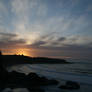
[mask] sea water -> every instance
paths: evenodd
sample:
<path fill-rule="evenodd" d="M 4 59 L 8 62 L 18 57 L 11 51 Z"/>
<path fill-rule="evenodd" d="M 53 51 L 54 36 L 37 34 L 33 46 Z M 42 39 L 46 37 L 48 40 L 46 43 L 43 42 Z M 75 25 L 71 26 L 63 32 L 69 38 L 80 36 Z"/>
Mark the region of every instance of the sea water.
<path fill-rule="evenodd" d="M 75 59 L 67 59 L 68 62 L 73 62 L 70 64 L 29 64 L 21 65 L 13 66 L 10 68 L 8 69 L 11 70 L 15 70 L 27 73 L 32 72 L 36 72 L 41 74 L 45 74 L 43 73 L 48 72 L 53 73 L 51 72 L 55 73 L 59 73 L 63 72 L 76 74 L 80 74 L 91 75 L 92 73 L 92 61 L 90 60 Z"/>
<path fill-rule="evenodd" d="M 15 70 L 19 72 L 22 72 L 26 74 L 31 73 L 29 72 L 34 72 L 38 74 L 40 75 L 38 76 L 45 76 L 49 78 L 53 78 L 58 80 L 60 81 L 64 81 L 62 80 L 66 81 L 69 80 L 79 82 L 81 84 L 85 84 L 86 86 L 81 90 L 77 92 L 85 92 L 83 91 L 87 92 L 91 92 L 92 90 L 92 62 L 91 60 L 75 59 L 67 59 L 68 62 L 73 62 L 70 64 L 29 64 L 21 65 L 13 66 L 7 70 L 10 70 L 8 71 Z M 58 91 L 57 90 L 57 88 L 56 91 L 54 91 L 56 89 L 52 89 L 53 91 L 54 92 L 60 92 Z M 77 91 L 73 91 L 71 92 L 75 92 Z M 49 90 L 47 91 L 49 92 Z"/>

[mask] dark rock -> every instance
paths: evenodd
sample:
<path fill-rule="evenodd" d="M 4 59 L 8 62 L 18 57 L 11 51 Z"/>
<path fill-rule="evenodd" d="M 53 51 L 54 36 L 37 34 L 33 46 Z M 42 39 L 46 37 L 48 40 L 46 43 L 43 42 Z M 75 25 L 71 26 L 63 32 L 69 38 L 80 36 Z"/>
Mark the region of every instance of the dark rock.
<path fill-rule="evenodd" d="M 73 88 L 74 89 L 80 89 L 80 84 L 76 82 L 71 81 L 67 81 L 66 84 L 68 86 Z"/>
<path fill-rule="evenodd" d="M 0 88 L 3 88 L 6 84 L 8 73 L 8 72 L 5 68 L 4 64 L 3 63 L 3 59 L 2 55 L 3 57 L 1 50 L 0 53 Z"/>
<path fill-rule="evenodd" d="M 72 90 L 76 89 L 80 89 L 80 87 L 79 83 L 71 81 L 67 81 L 65 85 L 62 85 L 58 88 L 65 89 Z"/>
<path fill-rule="evenodd" d="M 23 73 L 18 72 L 14 71 L 11 72 L 10 71 L 7 77 L 7 82 L 6 80 L 7 84 L 6 87 L 15 88 L 20 87 L 24 87 L 23 83 L 24 85 L 23 80 L 25 79 L 26 75 Z"/>
<path fill-rule="evenodd" d="M 40 80 L 39 84 L 40 82 L 40 85 L 47 85 L 49 80 L 45 77 L 40 77 L 39 82 Z"/>
<path fill-rule="evenodd" d="M 28 92 L 45 92 L 43 89 L 39 88 L 26 88 L 30 91 Z"/>
<path fill-rule="evenodd" d="M 57 80 L 51 79 L 47 79 L 46 77 L 42 77 L 40 78 L 39 79 L 39 84 L 43 86 L 46 85 L 57 85 L 59 82 Z"/>
<path fill-rule="evenodd" d="M 62 85 L 58 87 L 61 89 L 71 89 L 66 86 L 66 85 Z"/>
<path fill-rule="evenodd" d="M 27 79 L 39 79 L 40 77 L 35 73 L 30 73 L 27 75 Z"/>
<path fill-rule="evenodd" d="M 49 80 L 48 84 L 52 85 L 56 85 L 60 82 L 54 79 L 50 79 L 52 80 Z"/>
<path fill-rule="evenodd" d="M 40 77 L 41 80 L 44 81 L 48 81 L 48 79 L 47 78 L 43 76 L 44 77 Z"/>
<path fill-rule="evenodd" d="M 14 71 L 13 71 L 11 72 L 10 72 L 8 76 L 11 78 L 19 78 L 20 79 L 25 77 L 27 76 L 23 73 L 18 72 Z"/>
<path fill-rule="evenodd" d="M 13 89 L 14 88 L 24 88 L 37 87 L 49 85 L 54 85 L 58 84 L 58 81 L 53 79 L 50 80 L 45 77 L 40 77 L 35 73 L 30 73 L 27 75 L 26 75 L 23 73 L 18 72 L 14 71 L 11 72 L 7 72 L 7 76 L 5 72 L 5 76 L 2 77 L 2 79 L 0 75 L 0 87 L 3 88 L 8 88 L 6 87 L 11 88 Z M 41 91 L 37 91 L 38 92 L 44 92 L 40 90 Z M 33 92 L 36 92 L 36 89 L 35 91 Z"/>
<path fill-rule="evenodd" d="M 31 73 L 27 75 L 25 80 L 27 81 L 27 85 L 38 86 L 52 85 L 57 85 L 58 83 L 58 81 L 53 79 L 51 80 L 49 80 L 45 77 L 40 77 L 35 73 Z"/>
<path fill-rule="evenodd" d="M 27 76 L 23 73 L 17 72 L 15 71 L 13 71 L 9 73 L 8 76 L 8 82 L 11 81 L 15 81 L 13 82 L 17 81 L 15 82 L 19 81 L 18 82 L 25 78 Z"/>
<path fill-rule="evenodd" d="M 26 86 L 27 85 L 36 86 L 40 86 L 40 77 L 35 73 L 30 73 L 26 76 L 25 81 Z"/>

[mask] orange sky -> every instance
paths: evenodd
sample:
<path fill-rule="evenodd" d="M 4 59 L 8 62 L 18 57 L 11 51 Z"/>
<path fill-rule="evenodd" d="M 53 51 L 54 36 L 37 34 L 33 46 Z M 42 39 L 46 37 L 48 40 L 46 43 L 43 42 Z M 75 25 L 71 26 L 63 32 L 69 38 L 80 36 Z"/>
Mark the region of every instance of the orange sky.
<path fill-rule="evenodd" d="M 16 55 L 14 54 L 19 55 L 31 56 L 34 57 L 35 56 L 32 50 L 28 51 L 30 50 L 28 49 L 22 49 L 24 48 L 20 49 L 21 48 L 17 49 L 3 49 L 2 51 L 4 55 Z M 32 54 L 31 52 L 32 51 Z"/>

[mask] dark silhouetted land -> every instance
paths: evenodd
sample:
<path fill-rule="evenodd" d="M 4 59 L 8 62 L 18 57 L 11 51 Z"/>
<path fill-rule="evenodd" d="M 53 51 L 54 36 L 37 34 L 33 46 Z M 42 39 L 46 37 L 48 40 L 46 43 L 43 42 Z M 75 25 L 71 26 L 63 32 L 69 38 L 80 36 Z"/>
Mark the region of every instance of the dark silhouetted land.
<path fill-rule="evenodd" d="M 31 57 L 20 55 L 4 55 L 2 56 L 3 58 L 3 62 L 5 65 L 9 65 L 22 64 L 67 64 L 70 62 L 65 61 L 67 60 L 61 59 L 52 58 L 40 57 Z"/>

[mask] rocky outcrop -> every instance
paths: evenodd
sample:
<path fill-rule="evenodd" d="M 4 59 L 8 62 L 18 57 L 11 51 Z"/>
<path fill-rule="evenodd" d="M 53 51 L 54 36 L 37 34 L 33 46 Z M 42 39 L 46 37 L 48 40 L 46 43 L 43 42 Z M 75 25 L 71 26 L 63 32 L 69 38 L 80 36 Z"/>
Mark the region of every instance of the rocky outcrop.
<path fill-rule="evenodd" d="M 28 90 L 32 90 L 32 92 L 45 92 L 43 90 L 39 89 L 39 87 L 42 86 L 53 85 L 57 85 L 59 82 L 56 80 L 52 79 L 48 79 L 45 77 L 39 77 L 36 73 L 32 73 L 34 72 L 28 74 L 28 75 L 23 74 L 25 73 L 21 73 L 14 71 L 10 72 L 9 71 L 6 77 L 7 77 L 7 78 L 3 85 L 2 86 L 0 85 L 1 88 L 13 88 L 11 89 L 16 88 L 28 88 Z M 38 88 L 38 89 L 36 89 L 40 91 L 36 91 L 34 88 Z M 0 80 L 2 80 L 1 78 Z"/>
<path fill-rule="evenodd" d="M 39 88 L 26 88 L 30 91 L 28 92 L 45 92 L 43 89 Z"/>
<path fill-rule="evenodd" d="M 80 84 L 76 82 L 71 81 L 67 81 L 65 85 L 62 85 L 58 88 L 62 89 L 73 90 L 80 89 Z"/>

